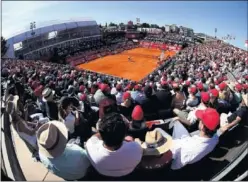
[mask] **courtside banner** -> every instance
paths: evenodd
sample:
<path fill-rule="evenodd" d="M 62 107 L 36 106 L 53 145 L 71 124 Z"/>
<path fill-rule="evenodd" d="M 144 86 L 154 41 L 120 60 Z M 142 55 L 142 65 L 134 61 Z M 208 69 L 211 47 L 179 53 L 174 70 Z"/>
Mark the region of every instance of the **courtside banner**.
<path fill-rule="evenodd" d="M 140 41 L 140 45 L 143 47 L 145 47 L 145 48 L 150 46 L 151 48 L 158 49 L 156 48 L 162 49 L 164 50 L 168 48 L 169 50 L 176 51 L 180 51 L 182 47 L 180 45 L 168 46 L 167 44 L 163 44 L 151 42 L 142 41 L 141 43 Z"/>

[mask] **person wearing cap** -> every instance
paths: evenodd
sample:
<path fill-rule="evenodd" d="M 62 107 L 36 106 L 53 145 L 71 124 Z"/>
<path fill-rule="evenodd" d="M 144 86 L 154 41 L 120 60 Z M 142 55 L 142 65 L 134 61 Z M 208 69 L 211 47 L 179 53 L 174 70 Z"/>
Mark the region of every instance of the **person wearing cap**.
<path fill-rule="evenodd" d="M 119 106 L 118 104 L 118 109 L 119 113 L 125 116 L 126 118 L 131 119 L 131 115 L 135 105 L 133 102 L 133 100 L 132 100 L 130 92 L 124 92 L 123 94 L 122 101 L 122 102 Z"/>
<path fill-rule="evenodd" d="M 219 91 L 216 89 L 211 89 L 210 91 L 209 89 L 210 98 L 209 107 L 212 108 L 216 109 L 219 114 L 224 113 L 228 113 L 230 109 L 230 105 L 229 102 L 224 99 L 219 98 Z"/>
<path fill-rule="evenodd" d="M 140 84 L 136 84 L 134 87 L 133 91 L 131 91 L 131 96 L 135 103 L 142 104 L 145 99 L 145 95 L 142 91 L 142 85 Z"/>
<path fill-rule="evenodd" d="M 115 95 L 111 95 L 110 92 L 110 88 L 108 84 L 102 84 L 104 83 L 100 84 L 99 88 L 94 95 L 94 98 L 97 105 L 99 105 L 99 104 L 101 101 L 102 100 L 107 98 L 112 99 L 115 101 L 116 101 L 116 99 Z"/>
<path fill-rule="evenodd" d="M 68 133 L 67 128 L 64 123 L 57 121 L 50 121 L 40 127 L 36 134 L 39 148 L 39 155 L 41 163 L 51 172 L 59 177 L 63 178 L 63 179 L 72 181 L 73 180 L 83 180 L 87 173 L 87 171 L 90 166 L 90 162 L 87 156 L 86 151 L 79 146 L 71 143 L 67 143 L 68 139 Z"/>
<path fill-rule="evenodd" d="M 186 110 L 190 110 L 189 111 L 198 106 L 200 102 L 199 98 L 196 96 L 197 92 L 197 88 L 195 86 L 191 86 L 188 90 L 189 94 L 188 98 L 186 102 Z"/>
<path fill-rule="evenodd" d="M 197 111 L 198 110 L 204 110 L 208 108 L 208 106 L 210 99 L 210 95 L 206 92 L 201 92 L 201 102 L 198 106 L 188 113 L 186 112 L 175 109 L 173 110 L 175 114 L 177 114 L 179 116 L 178 120 L 188 126 L 191 126 L 197 122 L 197 118 L 195 114 Z"/>
<path fill-rule="evenodd" d="M 51 120 L 58 120 L 58 108 L 57 103 L 53 100 L 55 92 L 54 90 L 53 92 L 53 90 L 49 88 L 45 88 L 42 92 L 42 98 L 43 104 L 42 108 L 44 108 L 43 112 L 44 116 L 46 116 Z"/>
<path fill-rule="evenodd" d="M 174 108 L 179 109 L 183 109 L 185 106 L 186 101 L 186 97 L 184 93 L 181 90 L 179 84 L 176 83 L 176 84 L 171 85 L 173 86 L 173 90 L 175 94 L 173 96 L 172 103 L 171 107 Z"/>
<path fill-rule="evenodd" d="M 147 85 L 144 89 L 144 93 L 146 97 L 146 98 L 142 104 L 141 105 L 142 108 L 146 119 L 148 120 L 157 119 L 158 115 L 158 111 L 160 106 L 159 101 L 156 95 L 153 95 L 153 90 L 151 86 Z"/>
<path fill-rule="evenodd" d="M 238 107 L 242 101 L 242 95 L 241 93 L 242 89 L 243 89 L 241 84 L 239 83 L 237 83 L 234 88 L 235 89 L 231 91 L 233 91 L 233 99 L 231 101 L 231 105 L 232 109 L 231 112 L 234 112 Z"/>
<path fill-rule="evenodd" d="M 227 85 L 225 82 L 223 82 L 219 84 L 218 87 L 220 91 L 220 94 L 222 94 L 222 92 L 226 91 Z"/>
<path fill-rule="evenodd" d="M 184 82 L 182 86 L 184 86 L 182 88 L 182 90 L 185 94 L 187 98 L 189 95 L 188 88 L 190 88 L 191 82 L 188 80 L 184 81 Z"/>
<path fill-rule="evenodd" d="M 107 89 L 107 85 L 105 84 L 101 84 L 100 86 L 95 93 L 94 96 L 93 95 L 95 101 L 98 106 L 100 102 L 100 101 L 106 98 L 106 97 L 103 92 L 104 89 Z"/>
<path fill-rule="evenodd" d="M 124 118 L 124 117 L 117 113 L 111 113 L 106 115 L 99 121 L 98 126 L 98 133 L 92 136 L 86 143 L 85 147 L 90 161 L 92 165 L 97 171 L 99 173 L 105 176 L 119 177 L 128 175 L 133 171 L 140 162 L 142 157 L 143 151 L 142 147 L 137 142 L 133 141 L 125 141 L 126 136 L 128 127 L 127 123 Z"/>
<path fill-rule="evenodd" d="M 44 106 L 43 102 L 44 104 L 42 97 L 42 92 L 44 88 L 43 85 L 40 85 L 40 86 L 34 89 L 34 94 L 37 98 L 36 103 L 41 110 L 44 110 L 44 108 L 41 108 Z"/>
<path fill-rule="evenodd" d="M 199 127 L 199 133 L 192 136 L 189 133 L 180 122 L 176 121 L 174 122 L 173 131 L 173 144 L 171 149 L 173 157 L 172 166 L 171 164 L 171 169 L 176 170 L 180 169 L 187 165 L 187 164 L 191 164 L 195 163 L 199 161 L 207 155 L 214 150 L 219 141 L 219 138 L 216 132 L 220 122 L 220 116 L 216 110 L 211 108 L 208 108 L 204 110 L 197 110 L 195 114 L 199 122 L 198 129 Z"/>
<path fill-rule="evenodd" d="M 157 97 L 158 103 L 158 108 L 162 110 L 169 109 L 171 106 L 172 99 L 172 95 L 169 89 L 169 86 L 167 82 L 163 81 L 161 83 L 161 89 L 156 92 L 155 95 Z"/>
<path fill-rule="evenodd" d="M 94 95 L 98 89 L 98 85 L 96 84 L 94 84 L 90 87 L 89 88 L 88 100 L 92 106 L 97 106 L 96 102 L 94 98 Z"/>
<path fill-rule="evenodd" d="M 238 124 L 241 123 L 247 122 L 248 114 L 248 94 L 243 94 L 242 97 L 242 102 L 241 102 L 239 107 L 236 111 L 231 114 L 227 114 L 223 113 L 221 115 L 221 131 L 224 132 L 228 130 Z"/>
<path fill-rule="evenodd" d="M 199 82 L 196 84 L 197 90 L 196 96 L 198 97 L 201 97 L 201 92 L 204 91 L 203 83 L 202 82 Z"/>
<path fill-rule="evenodd" d="M 116 90 L 117 92 L 116 97 L 117 105 L 120 105 L 122 102 L 123 92 L 122 85 L 118 84 L 116 86 Z"/>
<path fill-rule="evenodd" d="M 147 132 L 152 130 L 155 128 L 151 128 L 149 129 L 146 125 L 146 123 L 144 119 L 144 114 L 142 109 L 140 105 L 136 105 L 134 109 L 133 110 L 131 118 L 132 118 L 130 126 L 128 131 L 128 135 L 132 136 L 133 138 L 137 138 L 141 140 L 139 141 L 145 141 L 145 136 Z"/>

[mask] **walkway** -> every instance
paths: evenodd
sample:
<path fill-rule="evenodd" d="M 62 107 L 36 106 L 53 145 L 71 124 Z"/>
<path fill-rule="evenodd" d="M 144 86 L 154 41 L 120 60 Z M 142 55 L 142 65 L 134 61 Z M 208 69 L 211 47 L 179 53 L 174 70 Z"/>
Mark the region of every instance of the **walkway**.
<path fill-rule="evenodd" d="M 18 135 L 16 131 L 14 130 L 12 126 L 11 125 L 12 134 L 17 157 L 18 159 L 24 175 L 27 181 L 33 180 L 38 181 L 64 181 L 64 180 L 51 173 L 40 163 L 33 160 L 32 155 L 26 146 L 26 145 L 23 141 Z"/>

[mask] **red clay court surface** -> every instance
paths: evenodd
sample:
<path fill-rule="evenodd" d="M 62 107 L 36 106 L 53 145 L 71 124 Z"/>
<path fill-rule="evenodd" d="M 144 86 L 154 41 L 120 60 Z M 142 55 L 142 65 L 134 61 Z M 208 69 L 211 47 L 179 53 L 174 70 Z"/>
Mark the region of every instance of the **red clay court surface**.
<path fill-rule="evenodd" d="M 139 81 L 154 70 L 156 69 L 157 65 L 157 58 L 154 57 L 156 56 L 160 56 L 161 52 L 161 50 L 156 49 L 140 48 L 136 48 L 131 50 L 125 51 L 119 54 L 106 56 L 102 58 L 99 58 L 88 63 L 82 64 L 77 66 L 77 68 L 82 69 L 88 70 L 100 73 L 105 74 L 111 75 L 128 79 L 135 81 Z M 175 55 L 175 51 L 166 51 L 165 53 L 165 57 Z M 129 63 L 128 58 L 130 56 L 132 60 L 133 61 Z"/>

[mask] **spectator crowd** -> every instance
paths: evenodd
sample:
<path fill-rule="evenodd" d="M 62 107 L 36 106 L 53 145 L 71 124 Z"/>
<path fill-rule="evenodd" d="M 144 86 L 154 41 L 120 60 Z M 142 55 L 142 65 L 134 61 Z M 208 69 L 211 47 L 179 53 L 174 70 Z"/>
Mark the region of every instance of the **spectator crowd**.
<path fill-rule="evenodd" d="M 71 66 L 39 61 L 25 60 L 7 60 L 2 63 L 2 85 L 5 84 L 4 96 L 2 96 L 6 111 L 14 128 L 32 152 L 35 159 L 43 164 L 49 171 L 66 180 L 76 180 L 85 179 L 92 170 L 103 176 L 116 177 L 127 176 L 136 170 L 146 166 L 143 162 L 146 156 L 160 156 L 170 151 L 171 157 L 162 158 L 157 162 L 164 166 L 166 161 L 171 161 L 171 170 L 177 170 L 201 160 L 214 150 L 219 141 L 219 137 L 233 128 L 238 127 L 246 122 L 248 117 L 248 56 L 247 52 L 228 44 L 217 42 L 209 42 L 200 45 L 187 47 L 169 60 L 169 64 L 163 65 L 140 82 L 135 82 L 124 79 L 82 70 L 77 70 Z M 190 132 L 196 133 L 192 136 Z"/>
<path fill-rule="evenodd" d="M 177 44 L 182 45 L 187 42 L 189 43 L 184 35 L 176 33 L 164 32 L 163 32 L 159 34 L 148 34 L 145 38 L 145 40 L 147 40 L 155 42 L 162 42 L 168 44 Z"/>

